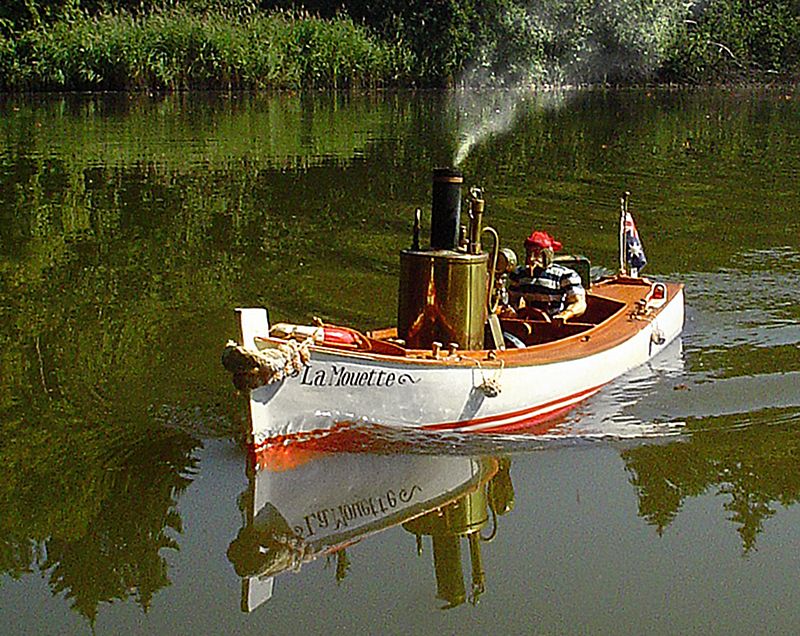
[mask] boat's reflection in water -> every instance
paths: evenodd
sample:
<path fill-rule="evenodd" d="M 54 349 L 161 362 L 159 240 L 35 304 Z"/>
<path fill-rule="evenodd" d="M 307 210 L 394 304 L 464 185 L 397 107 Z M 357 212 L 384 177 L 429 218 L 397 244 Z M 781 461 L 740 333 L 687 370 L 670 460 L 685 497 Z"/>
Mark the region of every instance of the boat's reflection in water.
<path fill-rule="evenodd" d="M 416 536 L 419 549 L 428 540 L 432 543 L 437 595 L 450 607 L 478 598 L 485 585 L 480 549 L 497 531 L 497 517 L 513 509 L 514 497 L 507 454 L 608 439 L 652 441 L 654 437 L 674 436 L 683 425 L 669 416 L 669 405 L 674 399 L 676 383 L 683 382 L 683 354 L 679 339 L 653 361 L 614 381 L 596 396 L 571 411 L 537 424 L 523 435 L 476 435 L 388 429 L 372 424 L 359 424 L 336 433 L 300 444 L 278 445 L 259 450 L 248 459 L 249 487 L 240 502 L 244 518 L 243 527 L 229 547 L 228 557 L 243 580 L 243 609 L 250 612 L 272 596 L 275 577 L 324 555 L 337 558 L 337 576 L 343 576 L 347 566 L 346 547 L 367 536 L 398 525 Z M 470 590 L 466 586 L 461 557 L 465 545 L 469 552 L 472 572 Z"/>
<path fill-rule="evenodd" d="M 243 581 L 242 610 L 252 611 L 272 596 L 276 577 L 322 556 L 336 557 L 337 577 L 343 577 L 347 567 L 346 547 L 372 534 L 400 525 L 415 536 L 420 552 L 424 541 L 431 541 L 438 597 L 449 607 L 476 600 L 483 591 L 485 578 L 481 555 L 482 544 L 492 539 L 497 529 L 497 517 L 513 509 L 514 495 L 509 473 L 510 461 L 503 457 L 440 456 L 417 454 L 384 454 L 310 451 L 289 447 L 251 457 L 248 462 L 249 487 L 240 500 L 244 521 L 243 526 L 228 548 L 228 558 Z M 462 543 L 468 547 L 471 563 L 471 587 L 467 590 L 461 561 Z"/>

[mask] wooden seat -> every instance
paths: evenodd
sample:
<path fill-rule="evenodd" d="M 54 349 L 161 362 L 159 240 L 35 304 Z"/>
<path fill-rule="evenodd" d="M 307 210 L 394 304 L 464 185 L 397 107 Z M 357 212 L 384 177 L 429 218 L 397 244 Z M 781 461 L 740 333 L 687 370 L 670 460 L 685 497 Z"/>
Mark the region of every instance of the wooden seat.
<path fill-rule="evenodd" d="M 525 345 L 529 346 L 562 339 L 588 330 L 594 327 L 591 323 L 569 322 L 562 324 L 551 323 L 522 319 L 501 319 L 500 323 L 502 330 L 521 340 Z"/>

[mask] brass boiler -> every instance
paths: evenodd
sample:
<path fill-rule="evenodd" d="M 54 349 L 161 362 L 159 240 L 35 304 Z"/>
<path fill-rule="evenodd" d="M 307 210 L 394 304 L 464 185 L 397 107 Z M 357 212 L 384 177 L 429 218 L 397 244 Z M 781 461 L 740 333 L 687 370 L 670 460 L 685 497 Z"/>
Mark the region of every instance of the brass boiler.
<path fill-rule="evenodd" d="M 398 337 L 403 339 L 410 348 L 425 349 L 435 347 L 434 342 L 449 348 L 478 349 L 484 348 L 484 328 L 487 318 L 488 254 L 481 252 L 480 240 L 483 199 L 473 197 L 470 212 L 471 222 L 467 237 L 460 241 L 461 186 L 464 178 L 459 171 L 447 168 L 434 169 L 431 223 L 431 245 L 429 249 L 420 249 L 418 244 L 419 214 L 415 223 L 413 248 L 400 252 L 400 276 L 398 300 Z"/>

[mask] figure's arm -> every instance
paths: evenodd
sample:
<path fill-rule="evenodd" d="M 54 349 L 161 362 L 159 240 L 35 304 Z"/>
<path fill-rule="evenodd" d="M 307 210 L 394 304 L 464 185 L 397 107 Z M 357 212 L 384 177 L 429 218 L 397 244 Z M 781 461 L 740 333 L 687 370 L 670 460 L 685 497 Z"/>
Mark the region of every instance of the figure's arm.
<path fill-rule="evenodd" d="M 574 317 L 580 316 L 585 312 L 587 307 L 586 300 L 586 293 L 579 275 L 573 270 L 568 269 L 561 279 L 561 287 L 564 294 L 565 309 L 553 316 L 554 319 L 563 323 Z"/>
<path fill-rule="evenodd" d="M 567 306 L 552 318 L 559 319 L 565 322 L 571 318 L 580 316 L 585 312 L 587 307 L 585 291 L 581 288 L 578 290 L 574 290 L 567 299 Z"/>

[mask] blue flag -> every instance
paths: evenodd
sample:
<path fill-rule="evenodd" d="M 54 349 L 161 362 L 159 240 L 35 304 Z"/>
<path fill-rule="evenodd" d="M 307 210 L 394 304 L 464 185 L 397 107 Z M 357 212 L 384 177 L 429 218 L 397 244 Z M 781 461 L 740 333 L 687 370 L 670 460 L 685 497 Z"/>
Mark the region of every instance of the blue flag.
<path fill-rule="evenodd" d="M 635 270 L 640 271 L 644 268 L 647 262 L 643 247 L 636 228 L 632 215 L 626 211 L 624 225 L 626 252 L 626 259 L 628 267 Z"/>

